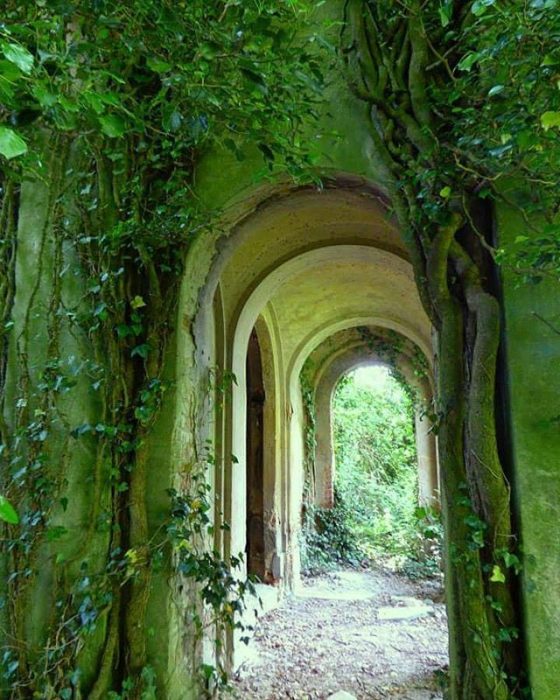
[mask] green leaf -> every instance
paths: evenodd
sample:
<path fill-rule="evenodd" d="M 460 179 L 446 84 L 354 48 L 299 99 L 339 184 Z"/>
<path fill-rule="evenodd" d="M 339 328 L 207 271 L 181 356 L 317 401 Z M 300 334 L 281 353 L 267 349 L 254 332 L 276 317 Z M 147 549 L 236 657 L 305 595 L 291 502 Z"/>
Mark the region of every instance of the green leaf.
<path fill-rule="evenodd" d="M 49 91 L 45 85 L 39 84 L 33 87 L 32 92 L 34 96 L 42 107 L 51 107 L 57 103 L 58 99 L 57 95 Z"/>
<path fill-rule="evenodd" d="M 180 112 L 176 108 L 175 104 L 171 104 L 165 109 L 163 114 L 162 121 L 163 128 L 167 131 L 174 132 L 178 130 L 182 124 L 183 118 Z"/>
<path fill-rule="evenodd" d="M 500 93 L 505 89 L 505 85 L 495 85 L 489 90 L 488 95 L 490 97 L 494 96 Z"/>
<path fill-rule="evenodd" d="M 53 526 L 55 527 L 48 528 L 46 532 L 47 541 L 54 541 L 59 539 L 65 535 L 69 531 L 63 526 Z"/>
<path fill-rule="evenodd" d="M 26 143 L 15 131 L 10 128 L 1 126 L 0 129 L 0 154 L 6 158 L 11 159 L 26 153 L 28 149 Z"/>
<path fill-rule="evenodd" d="M 131 357 L 139 356 L 143 359 L 147 358 L 149 353 L 150 347 L 148 344 L 142 344 L 137 346 L 133 349 L 131 353 Z"/>
<path fill-rule="evenodd" d="M 146 304 L 144 300 L 141 296 L 137 295 L 138 296 L 135 296 L 131 302 L 131 307 L 135 310 L 146 306 Z"/>
<path fill-rule="evenodd" d="M 447 186 L 446 186 L 440 190 L 439 194 L 443 199 L 449 198 L 452 192 L 451 187 Z"/>
<path fill-rule="evenodd" d="M 452 6 L 448 2 L 447 4 L 440 6 L 438 10 L 439 15 L 441 24 L 444 28 L 448 26 L 451 20 L 452 12 Z"/>
<path fill-rule="evenodd" d="M 544 58 L 541 64 L 541 66 L 550 66 L 555 65 L 560 62 L 560 60 L 551 54 L 547 54 Z"/>
<path fill-rule="evenodd" d="M 495 4 L 495 0 L 475 0 L 471 8 L 471 12 L 476 16 L 480 16 L 484 14 L 489 7 Z"/>
<path fill-rule="evenodd" d="M 16 65 L 25 73 L 29 74 L 32 70 L 34 62 L 34 57 L 29 51 L 22 46 L 12 43 L 2 43 L 1 47 L 4 55 L 7 60 Z"/>
<path fill-rule="evenodd" d="M 172 68 L 171 64 L 158 58 L 150 57 L 146 62 L 149 69 L 157 73 L 163 73 L 168 71 Z"/>
<path fill-rule="evenodd" d="M 18 514 L 15 509 L 11 504 L 4 496 L 0 495 L 0 519 L 8 523 L 13 524 L 19 524 L 19 518 Z"/>
<path fill-rule="evenodd" d="M 556 111 L 547 111 L 541 115 L 541 124 L 545 131 L 553 127 L 560 127 L 560 112 Z"/>
<path fill-rule="evenodd" d="M 120 116 L 113 114 L 100 116 L 99 119 L 103 133 L 112 138 L 118 138 L 123 136 L 126 129 L 126 125 L 124 121 Z"/>
<path fill-rule="evenodd" d="M 506 551 L 503 556 L 505 564 L 507 568 L 515 568 L 516 572 L 520 571 L 521 563 L 518 557 L 514 554 Z"/>
<path fill-rule="evenodd" d="M 492 574 L 489 581 L 494 582 L 505 583 L 506 580 L 504 575 L 499 565 L 494 565 L 493 567 Z"/>
<path fill-rule="evenodd" d="M 480 58 L 480 54 L 472 52 L 463 57 L 463 59 L 459 62 L 458 67 L 459 69 L 464 71 L 469 72 L 473 66 Z"/>

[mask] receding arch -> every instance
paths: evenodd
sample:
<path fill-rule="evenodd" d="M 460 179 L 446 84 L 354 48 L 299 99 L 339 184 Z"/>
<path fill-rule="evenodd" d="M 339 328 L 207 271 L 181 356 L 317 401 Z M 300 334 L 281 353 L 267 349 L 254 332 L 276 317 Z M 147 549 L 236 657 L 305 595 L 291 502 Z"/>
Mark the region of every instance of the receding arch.
<path fill-rule="evenodd" d="M 386 352 L 381 352 L 359 334 L 358 328 L 349 333 L 339 333 L 327 339 L 330 351 L 315 371 L 313 381 L 316 426 L 315 431 L 316 443 L 315 458 L 315 503 L 322 507 L 331 507 L 333 503 L 333 488 L 335 473 L 335 460 L 333 439 L 332 402 L 334 393 L 341 378 L 358 367 L 372 364 L 385 365 L 393 364 L 406 380 L 417 392 L 422 401 L 429 404 L 432 397 L 432 384 L 430 372 L 420 375 L 414 365 L 414 346 L 408 343 L 396 352 L 390 364 Z M 423 415 L 420 405 L 415 412 L 415 431 L 418 465 L 418 481 L 419 503 L 435 505 L 439 502 L 439 486 L 436 439 L 429 422 Z M 384 343 L 391 343 L 391 338 L 381 329 L 368 329 L 372 337 L 376 337 Z M 320 355 L 321 347 L 314 355 Z"/>

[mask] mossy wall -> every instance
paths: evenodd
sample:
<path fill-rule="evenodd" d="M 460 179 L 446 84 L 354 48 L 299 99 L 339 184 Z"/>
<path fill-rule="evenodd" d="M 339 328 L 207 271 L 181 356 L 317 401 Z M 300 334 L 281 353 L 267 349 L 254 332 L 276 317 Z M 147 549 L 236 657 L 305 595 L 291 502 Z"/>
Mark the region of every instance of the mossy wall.
<path fill-rule="evenodd" d="M 513 490 L 523 551 L 522 596 L 524 612 L 525 638 L 533 700 L 555 700 L 559 697 L 560 659 L 560 588 L 558 581 L 560 566 L 560 399 L 559 383 L 560 335 L 560 300 L 557 282 L 543 281 L 536 285 L 523 282 L 521 276 L 506 267 L 503 271 L 503 286 L 505 321 L 506 376 L 509 405 Z M 517 236 L 528 235 L 526 223 L 517 211 L 501 207 L 498 213 L 498 243 L 502 248 L 514 247 Z"/>

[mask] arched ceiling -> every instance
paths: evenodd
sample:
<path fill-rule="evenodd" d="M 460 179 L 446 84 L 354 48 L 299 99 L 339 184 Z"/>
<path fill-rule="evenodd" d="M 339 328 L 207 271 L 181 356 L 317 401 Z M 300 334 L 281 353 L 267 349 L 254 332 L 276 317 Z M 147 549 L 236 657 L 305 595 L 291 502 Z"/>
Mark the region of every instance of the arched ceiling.
<path fill-rule="evenodd" d="M 233 347 L 233 366 L 239 368 L 243 364 L 249 335 L 258 316 L 265 308 L 275 320 L 276 331 L 281 343 L 282 363 L 288 373 L 297 372 L 311 351 L 328 336 L 342 329 L 363 325 L 376 325 L 396 330 L 416 343 L 426 355 L 430 355 L 430 324 L 419 299 L 412 270 L 400 235 L 371 189 L 367 191 L 328 190 L 324 192 L 305 189 L 266 204 L 240 224 L 224 243 L 213 268 L 214 284 L 219 284 L 226 330 Z"/>
<path fill-rule="evenodd" d="M 376 249 L 357 246 L 342 250 L 337 248 L 331 249 L 331 259 L 319 265 L 311 267 L 291 277 L 275 291 L 269 302 L 273 309 L 281 332 L 284 361 L 286 366 L 299 360 L 301 355 L 307 354 L 336 328 L 357 326 L 360 318 L 377 318 L 380 326 L 393 329 L 408 337 L 420 346 L 424 352 L 428 352 L 430 337 L 430 325 L 419 300 L 410 265 L 396 256 Z"/>
<path fill-rule="evenodd" d="M 418 389 L 425 398 L 431 397 L 433 388 L 432 374 L 428 359 L 419 352 L 419 348 L 409 340 L 384 328 L 367 326 L 351 328 L 333 334 L 317 346 L 308 358 L 309 362 L 306 367 L 306 379 L 315 388 L 327 386 L 330 392 L 342 376 L 357 367 L 375 364 L 397 367 L 409 384 Z"/>
<path fill-rule="evenodd" d="M 223 290 L 227 290 L 224 300 L 227 312 L 243 305 L 246 298 L 261 282 L 267 276 L 281 264 L 305 252 L 328 245 L 351 244 L 374 246 L 406 259 L 407 253 L 397 230 L 378 199 L 370 191 L 354 190 L 329 190 L 323 191 L 304 189 L 264 204 L 253 214 L 240 223 L 229 237 L 223 241 L 220 252 L 214 263 L 212 274 Z"/>

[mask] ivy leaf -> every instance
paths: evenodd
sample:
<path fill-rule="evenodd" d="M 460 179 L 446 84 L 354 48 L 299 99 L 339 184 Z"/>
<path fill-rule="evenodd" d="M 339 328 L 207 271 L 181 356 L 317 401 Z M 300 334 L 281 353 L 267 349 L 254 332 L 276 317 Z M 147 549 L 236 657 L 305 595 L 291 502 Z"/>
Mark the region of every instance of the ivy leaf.
<path fill-rule="evenodd" d="M 550 66 L 555 65 L 560 61 L 555 57 L 551 54 L 547 54 L 544 58 L 541 64 L 541 66 Z"/>
<path fill-rule="evenodd" d="M 37 85 L 33 87 L 32 92 L 34 96 L 42 107 L 46 107 L 47 108 L 51 107 L 57 103 L 58 99 L 57 95 L 49 91 L 45 85 L 41 84 L 37 84 Z"/>
<path fill-rule="evenodd" d="M 212 678 L 215 672 L 215 670 L 214 666 L 207 664 L 202 664 L 201 667 L 201 671 L 205 679 L 208 680 Z"/>
<path fill-rule="evenodd" d="M 484 14 L 489 7 L 495 4 L 495 0 L 475 0 L 471 8 L 471 12 L 476 16 L 480 16 Z"/>
<path fill-rule="evenodd" d="M 499 565 L 494 565 L 490 579 L 491 582 L 505 583 L 506 580 L 504 575 Z"/>
<path fill-rule="evenodd" d="M 99 119 L 103 133 L 112 138 L 118 138 L 124 135 L 126 127 L 124 120 L 120 116 L 113 114 L 100 116 Z"/>
<path fill-rule="evenodd" d="M 488 95 L 490 97 L 494 96 L 500 93 L 505 89 L 505 85 L 495 85 L 489 90 Z"/>
<path fill-rule="evenodd" d="M 170 107 L 164 111 L 162 122 L 163 127 L 167 131 L 174 132 L 178 130 L 182 124 L 183 118 L 180 112 L 176 109 L 174 105 L 170 105 Z"/>
<path fill-rule="evenodd" d="M 144 300 L 141 296 L 137 295 L 138 296 L 135 296 L 131 302 L 131 307 L 135 310 L 146 306 L 146 304 Z"/>
<path fill-rule="evenodd" d="M 32 70 L 34 62 L 34 57 L 25 47 L 12 43 L 1 43 L 2 52 L 6 59 L 17 66 L 22 72 L 29 74 Z"/>
<path fill-rule="evenodd" d="M 4 496 L 0 495 L 0 519 L 10 524 L 19 524 L 19 518 L 18 514 L 15 509 L 12 505 Z"/>
<path fill-rule="evenodd" d="M 54 541 L 59 539 L 65 535 L 69 531 L 63 526 L 55 526 L 47 529 L 46 534 L 47 541 Z"/>
<path fill-rule="evenodd" d="M 541 115 L 541 124 L 545 131 L 546 131 L 553 127 L 560 127 L 560 112 L 556 111 L 547 111 Z"/>
<path fill-rule="evenodd" d="M 241 68 L 241 72 L 247 80 L 254 84 L 261 93 L 265 95 L 268 94 L 268 87 L 262 75 L 254 70 L 247 68 Z"/>
<path fill-rule="evenodd" d="M 480 54 L 472 52 L 462 58 L 458 65 L 459 69 L 464 71 L 469 72 L 473 66 L 480 58 Z"/>
<path fill-rule="evenodd" d="M 15 131 L 10 128 L 1 126 L 0 129 L 0 154 L 6 158 L 11 159 L 24 154 L 27 152 L 27 144 Z"/>
<path fill-rule="evenodd" d="M 141 344 L 132 349 L 131 357 L 139 356 L 143 359 L 147 358 L 151 347 L 147 344 Z"/>
<path fill-rule="evenodd" d="M 521 568 L 521 563 L 518 557 L 514 554 L 506 551 L 503 556 L 505 564 L 507 568 L 514 568 L 517 574 Z"/>
<path fill-rule="evenodd" d="M 441 25 L 444 28 L 448 26 L 451 20 L 453 8 L 451 3 L 447 3 L 439 7 L 438 11 L 440 19 Z"/>

